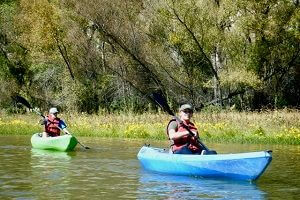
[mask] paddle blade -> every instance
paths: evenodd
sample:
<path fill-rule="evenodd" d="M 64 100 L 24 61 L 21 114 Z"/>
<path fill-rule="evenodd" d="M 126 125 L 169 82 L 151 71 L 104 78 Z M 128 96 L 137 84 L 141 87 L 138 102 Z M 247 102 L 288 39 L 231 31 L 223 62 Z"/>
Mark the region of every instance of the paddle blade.
<path fill-rule="evenodd" d="M 174 114 L 171 110 L 168 104 L 166 99 L 162 94 L 161 92 L 153 92 L 150 96 L 154 101 L 156 103 L 166 112 L 171 115 L 174 116 Z"/>
<path fill-rule="evenodd" d="M 18 95 L 14 97 L 15 101 L 18 103 L 20 103 L 27 107 L 27 108 L 32 109 L 32 108 L 28 101 L 24 98 Z"/>
<path fill-rule="evenodd" d="M 84 148 L 85 149 L 90 149 L 90 147 L 84 145 L 77 140 L 78 144 Z"/>

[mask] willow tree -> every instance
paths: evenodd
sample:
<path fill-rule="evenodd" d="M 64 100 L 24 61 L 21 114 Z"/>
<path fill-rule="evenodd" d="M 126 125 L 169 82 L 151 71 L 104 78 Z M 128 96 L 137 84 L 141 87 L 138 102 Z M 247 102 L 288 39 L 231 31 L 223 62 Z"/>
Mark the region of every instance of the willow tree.
<path fill-rule="evenodd" d="M 266 101 L 273 104 L 272 99 L 285 90 L 280 83 L 284 80 L 290 83 L 296 75 L 295 68 L 299 62 L 299 35 L 297 22 L 299 10 L 297 2 L 289 1 L 254 1 L 256 2 L 227 0 L 221 1 L 185 1 L 161 0 L 154 3 L 150 0 L 148 3 L 156 17 L 152 17 L 151 30 L 152 37 L 168 49 L 170 57 L 175 55 L 176 70 L 185 72 L 173 76 L 186 87 L 181 87 L 182 91 L 187 91 L 193 99 L 193 92 L 205 102 L 222 102 L 229 99 L 236 100 L 240 99 L 243 105 L 243 100 L 248 99 L 247 106 L 251 106 L 259 92 L 271 95 Z M 287 78 L 293 73 L 292 78 Z M 236 96 L 241 98 L 234 98 Z"/>
<path fill-rule="evenodd" d="M 173 63 L 168 68 L 175 80 L 174 82 L 179 84 L 174 84 L 177 88 L 177 94 L 184 94 L 196 104 L 224 103 L 223 101 L 233 97 L 233 96 L 244 93 L 246 89 L 258 85 L 259 81 L 254 73 L 248 69 L 245 63 L 241 64 L 238 55 L 243 47 L 243 38 L 232 27 L 234 23 L 233 18 L 237 15 L 238 10 L 231 6 L 228 1 L 193 1 L 195 0 L 181 2 L 180 1 L 157 1 L 155 4 L 151 1 L 148 2 L 149 6 L 154 14 L 151 18 L 150 27 L 150 32 L 154 42 L 159 43 L 164 46 L 169 57 L 173 57 Z M 247 80 L 250 74 L 254 78 Z M 236 75 L 241 78 L 235 80 Z"/>
<path fill-rule="evenodd" d="M 86 112 L 98 112 L 100 108 L 111 110 L 132 106 L 142 111 L 148 102 L 143 98 L 136 98 L 137 94 L 143 97 L 158 89 L 168 95 L 168 100 L 175 105 L 182 100 L 189 100 L 197 106 L 212 103 L 226 105 L 238 104 L 242 109 L 259 106 L 255 102 L 262 99 L 267 103 L 282 105 L 286 102 L 300 102 L 287 98 L 299 90 L 298 84 L 299 68 L 299 14 L 298 1 L 263 0 L 250 2 L 245 0 L 200 1 L 196 0 L 179 1 L 171 0 L 142 1 L 100 0 L 83 1 L 67 0 L 61 1 L 31 0 L 27 1 L 21 0 L 15 23 L 21 35 L 17 42 L 21 44 L 31 57 L 31 64 L 29 70 L 34 75 L 27 83 L 27 92 L 36 99 L 42 94 L 45 103 L 56 104 Z"/>
<path fill-rule="evenodd" d="M 94 70 L 97 66 L 98 61 L 90 47 L 90 39 L 83 26 L 86 21 L 77 16 L 74 11 L 70 10 L 70 6 L 66 6 L 60 1 L 55 1 L 40 0 L 36 1 L 20 1 L 20 12 L 16 17 L 16 21 L 21 32 L 20 42 L 30 50 L 31 59 L 33 63 L 31 67 L 35 75 L 31 85 L 31 89 L 29 92 L 38 103 L 46 106 L 55 105 L 60 107 L 89 113 L 98 112 L 100 102 L 102 85 L 105 88 L 106 79 L 102 77 L 99 70 Z M 91 63 L 92 57 L 95 57 Z M 74 23 L 75 20 L 79 24 Z"/>
<path fill-rule="evenodd" d="M 19 34 L 16 40 L 27 49 L 31 62 L 30 69 L 34 75 L 30 81 L 26 92 L 32 102 L 37 103 L 39 107 L 46 108 L 52 105 L 59 105 L 63 104 L 63 96 L 60 92 L 63 90 L 64 80 L 74 78 L 74 76 L 70 67 L 66 50 L 63 38 L 64 38 L 64 28 L 61 22 L 62 13 L 58 6 L 58 1 L 48 1 L 44 0 L 28 1 L 19 0 L 18 11 L 14 18 L 14 23 Z"/>
<path fill-rule="evenodd" d="M 264 83 L 264 87 L 261 91 L 268 104 L 269 103 L 276 106 L 282 106 L 287 103 L 292 103 L 290 96 L 292 95 L 295 100 L 299 98 L 299 89 L 297 89 L 299 73 L 297 69 L 299 65 L 300 42 L 299 37 L 299 2 L 287 0 L 282 1 L 276 0 L 266 1 L 254 2 L 242 1 L 238 4 L 241 14 L 240 21 L 243 27 L 242 31 L 248 39 L 248 46 L 247 57 L 249 57 L 249 65 L 256 73 Z"/>
<path fill-rule="evenodd" d="M 130 105 L 132 97 L 138 95 L 144 97 L 151 91 L 159 89 L 164 91 L 164 85 L 161 81 L 160 75 L 157 71 L 156 67 L 152 60 L 152 56 L 151 49 L 147 46 L 148 37 L 144 31 L 142 23 L 140 19 L 140 13 L 143 8 L 140 1 L 135 1 L 131 2 L 114 0 L 115 1 L 71 1 L 69 0 L 64 3 L 73 8 L 79 17 L 85 20 L 86 28 L 91 40 L 92 45 L 90 49 L 93 51 L 93 57 L 89 57 L 93 61 L 99 61 L 100 66 L 95 64 L 96 70 L 104 69 L 104 71 L 113 75 L 111 82 L 114 88 L 111 91 L 111 97 L 110 102 L 112 106 L 119 101 L 128 99 Z M 146 104 L 141 101 L 136 104 Z"/>
<path fill-rule="evenodd" d="M 26 91 L 26 86 L 33 75 L 28 67 L 29 63 L 27 57 L 28 51 L 22 44 L 18 43 L 15 39 L 18 35 L 14 23 L 14 16 L 16 15 L 18 7 L 18 1 L 14 0 L 6 0 L 0 2 L 0 90 L 1 94 L 0 99 L 1 106 L 8 108 L 8 107 L 12 105 L 12 97 L 19 93 Z"/>

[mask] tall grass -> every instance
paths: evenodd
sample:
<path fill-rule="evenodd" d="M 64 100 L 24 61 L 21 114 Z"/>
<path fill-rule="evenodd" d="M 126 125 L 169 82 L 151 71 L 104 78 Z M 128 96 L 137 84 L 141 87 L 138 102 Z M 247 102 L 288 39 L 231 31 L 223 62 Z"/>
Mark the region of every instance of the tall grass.
<path fill-rule="evenodd" d="M 193 120 L 198 128 L 202 140 L 213 142 L 257 143 L 300 144 L 300 112 L 296 110 L 278 110 L 276 111 L 252 112 L 232 112 L 223 111 L 215 113 L 203 112 L 194 114 Z M 61 113 L 60 117 L 64 119 L 68 125 L 68 129 L 77 136 L 107 137 L 114 138 L 144 138 L 162 140 L 167 140 L 166 131 L 166 126 L 171 117 L 162 113 L 154 114 L 148 113 L 137 115 L 132 113 L 95 115 L 75 114 Z M 38 124 L 40 118 L 34 114 L 16 115 L 7 115 L 3 114 L 0 118 L 0 135 L 30 135 L 36 132 L 41 132 L 43 127 Z"/>

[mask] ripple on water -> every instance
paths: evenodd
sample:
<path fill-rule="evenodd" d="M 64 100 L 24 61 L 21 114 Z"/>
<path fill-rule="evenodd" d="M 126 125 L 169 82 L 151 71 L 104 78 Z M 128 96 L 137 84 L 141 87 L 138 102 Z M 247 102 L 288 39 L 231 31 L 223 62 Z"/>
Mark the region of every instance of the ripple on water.
<path fill-rule="evenodd" d="M 214 146 L 218 152 L 225 149 L 229 152 L 273 149 L 273 160 L 270 166 L 255 185 L 248 182 L 240 182 L 204 179 L 200 178 L 171 176 L 146 172 L 141 169 L 136 155 L 143 142 L 139 141 L 122 141 L 116 145 L 113 140 L 106 140 L 94 138 L 83 140 L 91 149 L 87 150 L 77 147 L 74 152 L 55 152 L 30 150 L 30 138 L 24 137 L 16 142 L 15 138 L 6 137 L 3 141 L 0 137 L 0 193 L 1 199 L 126 199 L 264 199 L 268 198 L 273 199 L 296 199 L 299 193 L 300 173 L 299 148 L 278 146 L 250 145 L 225 145 L 219 144 Z M 157 142 L 162 146 L 166 144 Z"/>

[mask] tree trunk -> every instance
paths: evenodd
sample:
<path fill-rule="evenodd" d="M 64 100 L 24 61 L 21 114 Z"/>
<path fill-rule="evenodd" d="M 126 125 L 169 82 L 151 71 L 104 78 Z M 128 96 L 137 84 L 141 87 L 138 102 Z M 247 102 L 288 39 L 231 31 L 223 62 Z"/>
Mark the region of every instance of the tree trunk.
<path fill-rule="evenodd" d="M 222 68 L 222 64 L 221 53 L 218 46 L 216 46 L 214 51 L 211 57 L 213 67 L 217 75 L 218 75 L 221 68 Z M 222 105 L 222 96 L 221 92 L 220 83 L 219 79 L 215 76 L 213 78 L 214 97 L 216 104 L 217 105 Z"/>

